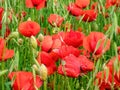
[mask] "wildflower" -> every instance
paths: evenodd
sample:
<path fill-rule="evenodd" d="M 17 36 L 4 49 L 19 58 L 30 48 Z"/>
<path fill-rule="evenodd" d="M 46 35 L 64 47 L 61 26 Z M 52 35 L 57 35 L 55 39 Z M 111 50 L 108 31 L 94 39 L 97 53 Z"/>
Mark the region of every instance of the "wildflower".
<path fill-rule="evenodd" d="M 10 80 L 13 80 L 13 85 L 12 86 L 13 90 L 36 90 L 34 86 L 37 86 L 35 87 L 40 88 L 41 87 L 43 82 L 40 78 L 39 76 L 35 76 L 35 82 L 34 79 L 33 74 L 30 72 L 20 71 L 16 71 L 18 72 L 13 72 L 9 73 L 8 77 L 9 77 Z"/>
<path fill-rule="evenodd" d="M 0 8 L 0 31 L 2 28 L 2 18 L 4 10 L 1 6 Z"/>
<path fill-rule="evenodd" d="M 100 90 L 104 90 L 109 89 L 111 90 L 111 85 L 113 85 L 114 89 L 117 90 L 120 86 L 120 71 L 118 67 L 118 71 L 114 69 L 116 68 L 115 67 L 119 65 L 120 61 L 120 54 L 118 57 L 118 63 L 116 63 L 117 59 L 116 57 L 112 57 L 109 61 L 105 66 L 104 70 L 97 73 L 96 78 L 96 79 L 98 83 L 97 83 L 100 89 Z M 95 83 L 96 85 L 96 80 Z"/>
<path fill-rule="evenodd" d="M 79 76 L 80 74 L 80 67 L 78 58 L 71 54 L 67 56 L 63 59 L 64 60 L 62 61 L 66 63 L 64 65 L 60 64 L 60 66 L 58 68 L 58 73 L 62 75 L 71 77 L 75 78 Z"/>
<path fill-rule="evenodd" d="M 33 35 L 34 36 L 38 34 L 40 30 L 40 25 L 37 23 L 33 21 L 27 21 L 20 23 L 18 29 L 20 34 L 21 34 L 27 37 L 31 37 Z"/>
<path fill-rule="evenodd" d="M 74 16 L 78 16 L 83 15 L 83 10 L 76 5 L 77 4 L 72 3 L 68 5 L 67 9 L 71 15 L 72 14 Z"/>
<path fill-rule="evenodd" d="M 49 54 L 49 53 L 42 51 L 43 52 L 39 52 L 37 59 L 37 62 L 38 60 L 39 64 L 43 64 L 47 67 L 48 75 L 49 75 L 53 74 L 56 70 L 56 67 L 55 62 Z"/>
<path fill-rule="evenodd" d="M 52 48 L 53 42 L 52 37 L 48 35 L 47 37 L 46 35 L 41 43 L 41 46 L 42 50 L 47 52 Z"/>
<path fill-rule="evenodd" d="M 86 58 L 88 57 L 81 55 L 78 57 L 79 60 L 81 73 L 85 73 L 89 71 L 92 71 L 94 68 L 94 63 L 90 60 Z"/>
<path fill-rule="evenodd" d="M 70 45 L 74 47 L 78 47 L 83 45 L 83 42 L 84 34 L 81 32 L 71 30 L 71 31 L 66 33 L 64 38 L 64 42 L 68 45 Z"/>
<path fill-rule="evenodd" d="M 98 2 L 94 2 L 91 6 L 91 9 L 96 10 L 98 5 Z"/>
<path fill-rule="evenodd" d="M 62 22 L 63 22 L 64 18 L 56 14 L 50 14 L 50 16 L 48 18 L 48 22 L 53 26 L 57 26 L 57 27 L 61 26 Z"/>
<path fill-rule="evenodd" d="M 62 58 L 63 58 L 69 55 L 70 54 L 72 54 L 78 57 L 80 53 L 80 52 L 81 51 L 76 48 L 72 46 L 64 45 L 62 45 L 58 50 L 58 55 Z"/>
<path fill-rule="evenodd" d="M 32 47 L 35 49 L 37 48 L 37 41 L 35 37 L 33 36 L 32 35 L 30 39 Z"/>
<path fill-rule="evenodd" d="M 99 32 L 91 32 L 89 35 L 84 38 L 83 43 L 83 47 L 88 51 L 96 55 L 100 55 L 104 53 L 108 50 L 109 50 L 110 46 L 110 40 L 106 38 L 106 37 L 103 33 Z"/>
<path fill-rule="evenodd" d="M 0 61 L 6 61 L 8 59 L 13 57 L 14 55 L 14 51 L 13 50 L 9 50 L 4 46 L 6 46 L 5 41 L 3 38 L 0 38 Z"/>
<path fill-rule="evenodd" d="M 33 8 L 34 6 L 37 10 L 41 10 L 40 9 L 45 7 L 46 5 L 46 0 L 26 0 L 26 2 L 25 3 L 27 8 Z"/>
<path fill-rule="evenodd" d="M 87 7 L 90 3 L 90 0 L 76 0 L 75 3 L 79 8 L 83 8 Z"/>
<path fill-rule="evenodd" d="M 97 12 L 94 10 L 84 10 L 84 12 L 82 16 L 83 16 L 83 19 L 82 20 L 86 22 L 86 21 L 89 22 L 96 20 L 97 16 Z"/>

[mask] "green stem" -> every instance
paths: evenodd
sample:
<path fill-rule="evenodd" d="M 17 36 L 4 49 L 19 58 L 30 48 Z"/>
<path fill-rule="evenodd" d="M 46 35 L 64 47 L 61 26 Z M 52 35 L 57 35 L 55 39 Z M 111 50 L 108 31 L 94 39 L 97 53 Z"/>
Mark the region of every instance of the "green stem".
<path fill-rule="evenodd" d="M 47 80 L 45 80 L 44 83 L 44 90 L 47 90 Z"/>

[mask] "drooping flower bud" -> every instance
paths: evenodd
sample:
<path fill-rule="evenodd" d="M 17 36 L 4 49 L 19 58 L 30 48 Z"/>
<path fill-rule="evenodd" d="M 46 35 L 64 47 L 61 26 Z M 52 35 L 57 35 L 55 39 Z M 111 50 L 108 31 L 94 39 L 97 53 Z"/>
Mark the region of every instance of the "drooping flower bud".
<path fill-rule="evenodd" d="M 38 39 L 40 42 L 44 40 L 44 35 L 40 33 L 38 36 Z"/>
<path fill-rule="evenodd" d="M 40 69 L 40 76 L 42 80 L 46 80 L 48 71 L 47 70 L 46 66 L 43 64 L 41 64 Z"/>
<path fill-rule="evenodd" d="M 37 42 L 35 37 L 33 36 L 31 36 L 30 41 L 33 48 L 36 49 L 37 47 Z"/>

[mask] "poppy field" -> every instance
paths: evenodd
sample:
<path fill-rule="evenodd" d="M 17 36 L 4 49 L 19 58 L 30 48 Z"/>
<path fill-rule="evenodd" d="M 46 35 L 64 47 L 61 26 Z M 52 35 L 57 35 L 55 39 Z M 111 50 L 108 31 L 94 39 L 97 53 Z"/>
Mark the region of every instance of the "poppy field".
<path fill-rule="evenodd" d="M 0 90 L 120 90 L 120 0 L 0 0 Z"/>

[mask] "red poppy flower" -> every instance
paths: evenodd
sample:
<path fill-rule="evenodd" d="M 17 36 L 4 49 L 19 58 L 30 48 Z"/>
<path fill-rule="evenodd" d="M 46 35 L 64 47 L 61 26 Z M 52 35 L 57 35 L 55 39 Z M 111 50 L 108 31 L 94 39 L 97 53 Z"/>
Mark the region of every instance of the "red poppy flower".
<path fill-rule="evenodd" d="M 63 62 L 66 64 L 64 65 L 61 64 L 58 68 L 58 72 L 59 74 L 71 77 L 75 78 L 79 76 L 80 74 L 80 67 L 78 58 L 71 54 L 68 56 L 66 56 L 63 60 Z"/>
<path fill-rule="evenodd" d="M 56 67 L 55 62 L 51 56 L 52 55 L 48 55 L 50 54 L 43 51 L 39 53 L 38 56 L 37 61 L 38 59 L 39 64 L 43 64 L 47 67 L 48 71 L 48 75 L 49 75 L 53 74 L 56 70 Z"/>
<path fill-rule="evenodd" d="M 100 88 L 100 90 L 104 90 L 109 89 L 111 90 L 111 86 L 113 82 L 114 84 L 114 89 L 117 90 L 118 87 L 120 87 L 120 70 L 118 71 L 117 72 L 114 68 L 115 62 L 117 59 L 116 57 L 113 57 L 113 59 L 112 57 L 106 65 L 106 69 L 107 67 L 108 71 L 104 70 L 105 71 L 98 72 L 97 76 L 96 74 L 96 79 L 98 80 L 98 84 Z M 118 63 L 120 62 L 120 56 L 118 56 Z"/>
<path fill-rule="evenodd" d="M 0 39 L 0 61 L 4 60 L 4 61 L 8 59 L 13 57 L 14 55 L 14 51 L 13 50 L 9 50 L 6 48 L 5 47 L 5 40 L 1 38 Z"/>
<path fill-rule="evenodd" d="M 59 55 L 55 52 L 54 53 L 54 48 L 49 54 L 53 61 L 54 60 L 56 63 L 59 59 Z"/>
<path fill-rule="evenodd" d="M 118 55 L 120 55 L 120 46 L 118 46 L 117 49 Z"/>
<path fill-rule="evenodd" d="M 96 76 L 96 80 L 98 80 L 98 85 L 100 89 L 101 90 L 107 90 L 105 89 L 110 90 L 111 90 L 111 86 L 113 82 L 114 84 L 114 89 L 115 89 L 120 86 L 120 83 L 111 75 L 113 74 L 108 71 L 108 76 L 107 73 L 104 69 L 104 71 L 98 72 Z M 114 79 L 113 80 L 113 78 L 114 78 Z"/>
<path fill-rule="evenodd" d="M 76 0 L 75 3 L 78 7 L 83 8 L 87 7 L 90 3 L 90 0 Z"/>
<path fill-rule="evenodd" d="M 94 2 L 91 6 L 91 9 L 96 10 L 98 5 L 98 2 Z"/>
<path fill-rule="evenodd" d="M 53 41 L 51 36 L 45 36 L 43 41 L 41 43 L 41 48 L 42 50 L 47 52 L 52 48 L 53 42 Z"/>
<path fill-rule="evenodd" d="M 92 53 L 94 53 L 94 55 L 100 55 L 106 52 L 110 47 L 110 40 L 106 38 L 106 37 L 103 33 L 99 32 L 91 32 L 89 35 L 84 38 L 83 43 L 83 47 L 88 51 Z"/>
<path fill-rule="evenodd" d="M 40 25 L 37 23 L 33 21 L 27 21 L 20 23 L 18 29 L 20 34 L 21 34 L 27 37 L 31 37 L 33 35 L 34 36 L 38 34 L 40 30 Z"/>
<path fill-rule="evenodd" d="M 72 14 L 74 16 L 78 16 L 83 15 L 83 10 L 76 5 L 77 4 L 72 3 L 68 5 L 67 9 L 71 15 Z"/>
<path fill-rule="evenodd" d="M 45 7 L 46 5 L 46 0 L 26 0 L 26 4 L 25 2 L 27 8 L 33 8 L 34 7 L 38 10 Z"/>
<path fill-rule="evenodd" d="M 92 71 L 94 68 L 94 63 L 88 59 L 87 60 L 86 56 L 81 55 L 78 57 L 80 64 L 80 69 L 82 73 L 87 73 L 85 72 Z"/>
<path fill-rule="evenodd" d="M 34 84 L 37 88 L 40 88 L 41 87 L 43 82 L 42 81 L 39 76 L 36 76 L 36 78 L 34 82 L 34 78 L 31 72 L 19 71 L 17 72 L 13 72 L 9 73 L 8 77 L 9 77 L 11 81 L 13 78 L 14 82 L 13 80 L 13 85 L 12 86 L 13 90 L 37 90 L 34 88 Z"/>
<path fill-rule="evenodd" d="M 4 10 L 1 6 L 0 8 L 0 23 L 2 20 L 2 18 Z"/>
<path fill-rule="evenodd" d="M 117 0 L 106 0 L 105 7 L 108 8 L 116 4 Z"/>
<path fill-rule="evenodd" d="M 90 22 L 95 20 L 97 17 L 97 12 L 94 10 L 84 10 L 84 14 L 83 15 L 82 14 L 83 18 L 82 20 L 86 22 L 86 21 Z"/>
<path fill-rule="evenodd" d="M 63 22 L 64 18 L 56 14 L 50 14 L 50 16 L 48 18 L 48 22 L 53 26 L 57 26 L 57 27 L 61 26 L 62 22 Z"/>
<path fill-rule="evenodd" d="M 113 26 L 111 25 L 113 24 L 106 24 L 103 29 L 106 31 L 110 28 L 109 27 Z"/>
<path fill-rule="evenodd" d="M 52 50 L 53 49 L 57 49 L 61 47 L 62 45 L 62 43 L 60 39 L 57 39 L 53 40 Z"/>
<path fill-rule="evenodd" d="M 58 55 L 62 58 L 63 58 L 69 55 L 70 54 L 72 54 L 78 57 L 80 53 L 80 52 L 81 51 L 76 48 L 72 46 L 64 45 L 62 45 L 58 50 Z"/>
<path fill-rule="evenodd" d="M 43 51 L 49 52 L 53 50 L 53 49 L 57 49 L 61 47 L 63 45 L 63 41 L 64 33 L 60 32 L 62 33 L 55 34 L 57 35 L 49 36 L 49 35 L 44 37 L 44 39 L 41 43 L 41 47 Z"/>
<path fill-rule="evenodd" d="M 118 60 L 118 64 L 116 64 L 116 67 L 120 62 L 120 56 L 119 54 L 117 59 L 117 57 L 112 57 L 106 65 L 109 69 L 112 74 L 113 72 L 115 76 L 117 74 L 116 78 L 119 78 L 119 80 L 120 82 L 120 77 L 119 77 L 120 75 L 120 69 L 119 72 L 116 72 L 116 70 L 114 70 L 114 66 L 115 68 L 114 64 L 115 66 L 115 61 Z"/>
<path fill-rule="evenodd" d="M 58 33 L 53 35 L 52 38 L 54 40 L 58 39 L 63 43 L 65 42 L 63 41 L 66 33 L 64 32 L 60 32 Z"/>
<path fill-rule="evenodd" d="M 74 47 L 78 47 L 83 45 L 83 42 L 84 34 L 81 32 L 71 30 L 71 31 L 66 33 L 64 40 L 64 42 L 68 45 L 70 45 Z"/>
<path fill-rule="evenodd" d="M 4 10 L 1 6 L 0 8 L 0 31 L 2 28 L 2 18 Z"/>
<path fill-rule="evenodd" d="M 8 26 L 6 26 L 6 31 L 4 35 L 4 38 L 8 37 L 11 32 Z"/>

